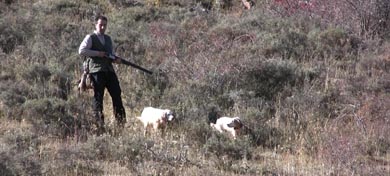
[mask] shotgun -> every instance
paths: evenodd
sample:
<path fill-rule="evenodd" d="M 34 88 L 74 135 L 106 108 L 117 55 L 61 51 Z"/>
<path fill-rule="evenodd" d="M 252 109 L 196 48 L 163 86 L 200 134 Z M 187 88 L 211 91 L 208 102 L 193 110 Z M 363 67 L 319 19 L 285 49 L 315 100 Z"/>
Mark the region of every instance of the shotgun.
<path fill-rule="evenodd" d="M 143 71 L 149 74 L 153 74 L 153 72 L 146 69 L 127 60 L 123 59 L 121 59 L 121 63 L 126 65 L 131 66 L 138 69 Z M 118 57 L 110 54 L 109 53 L 108 58 L 109 58 L 113 60 L 114 60 Z"/>
<path fill-rule="evenodd" d="M 125 65 L 131 66 L 138 69 L 143 71 L 149 74 L 153 74 L 153 72 L 144 68 L 129 61 L 123 59 L 122 58 L 121 63 Z"/>
<path fill-rule="evenodd" d="M 83 67 L 83 73 L 80 80 L 79 81 L 78 88 L 80 92 L 89 89 L 93 89 L 93 83 L 91 80 L 91 78 L 89 72 L 89 64 L 87 60 L 85 59 L 84 58 Z M 131 66 L 138 69 L 143 71 L 149 74 L 153 74 L 153 72 L 144 68 L 129 61 L 124 59 L 121 59 L 121 63 L 125 65 Z M 114 60 L 116 57 L 117 56 L 109 55 L 108 58 Z"/>

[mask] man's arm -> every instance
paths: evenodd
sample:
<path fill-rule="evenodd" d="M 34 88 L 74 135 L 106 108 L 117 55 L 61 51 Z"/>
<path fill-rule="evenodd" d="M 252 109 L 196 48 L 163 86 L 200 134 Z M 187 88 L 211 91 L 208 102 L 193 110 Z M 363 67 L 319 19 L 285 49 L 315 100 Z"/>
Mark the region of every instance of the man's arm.
<path fill-rule="evenodd" d="M 79 50 L 79 54 L 84 56 L 91 57 L 96 57 L 94 56 L 102 57 L 106 56 L 106 53 L 104 52 L 99 51 L 91 50 L 92 44 L 92 39 L 90 35 L 87 35 L 84 39 L 80 45 Z"/>

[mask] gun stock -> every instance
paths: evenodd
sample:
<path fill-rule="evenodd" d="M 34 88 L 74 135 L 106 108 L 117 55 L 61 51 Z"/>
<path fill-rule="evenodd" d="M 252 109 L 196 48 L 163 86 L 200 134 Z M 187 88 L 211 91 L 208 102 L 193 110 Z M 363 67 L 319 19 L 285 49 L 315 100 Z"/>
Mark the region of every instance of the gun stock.
<path fill-rule="evenodd" d="M 126 65 L 131 66 L 138 69 L 143 71 L 149 74 L 153 74 L 153 72 L 148 70 L 144 68 L 129 61 L 123 59 L 121 60 L 122 62 L 121 63 Z"/>

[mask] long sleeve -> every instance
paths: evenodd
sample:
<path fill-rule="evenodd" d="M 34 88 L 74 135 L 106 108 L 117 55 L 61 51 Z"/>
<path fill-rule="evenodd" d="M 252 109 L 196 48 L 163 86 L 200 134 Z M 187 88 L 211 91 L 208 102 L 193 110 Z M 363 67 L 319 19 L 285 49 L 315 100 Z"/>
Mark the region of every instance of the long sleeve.
<path fill-rule="evenodd" d="M 92 46 L 92 39 L 90 34 L 88 34 L 84 39 L 80 45 L 79 50 L 79 54 L 84 56 L 91 57 L 99 56 L 99 51 L 91 50 Z M 110 48 L 109 50 L 113 53 L 111 53 L 109 54 L 115 55 L 115 53 L 112 47 L 113 46 L 113 42 L 110 37 L 109 40 L 111 41 L 106 41 L 111 43 Z M 98 35 L 98 39 L 104 44 L 106 42 L 103 35 Z"/>
<path fill-rule="evenodd" d="M 99 52 L 100 51 L 91 50 L 92 44 L 92 39 L 90 35 L 90 34 L 86 36 L 80 45 L 79 50 L 79 54 L 85 56 L 89 57 L 93 57 L 98 56 Z"/>

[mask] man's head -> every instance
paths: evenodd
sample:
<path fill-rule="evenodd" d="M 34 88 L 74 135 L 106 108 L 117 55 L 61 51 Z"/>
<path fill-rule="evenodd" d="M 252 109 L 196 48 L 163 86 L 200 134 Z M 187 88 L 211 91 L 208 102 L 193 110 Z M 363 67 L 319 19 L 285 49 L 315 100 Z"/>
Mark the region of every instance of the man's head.
<path fill-rule="evenodd" d="M 97 16 L 95 20 L 95 24 L 96 30 L 99 34 L 104 34 L 107 27 L 107 18 L 104 16 L 100 16 L 102 15 L 98 16 Z"/>

